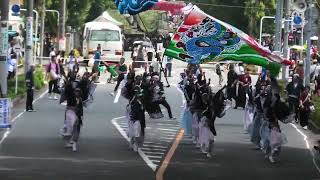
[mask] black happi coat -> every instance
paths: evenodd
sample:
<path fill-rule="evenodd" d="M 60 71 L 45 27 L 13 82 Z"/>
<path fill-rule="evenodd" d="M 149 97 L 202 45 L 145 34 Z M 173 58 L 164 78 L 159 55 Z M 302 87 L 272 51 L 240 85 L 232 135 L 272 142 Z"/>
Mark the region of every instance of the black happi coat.
<path fill-rule="evenodd" d="M 144 136 L 144 130 L 146 126 L 145 117 L 145 110 L 142 104 L 143 103 L 140 103 L 137 99 L 133 99 L 132 103 L 131 101 L 131 106 L 130 119 L 134 121 L 140 121 L 142 132 Z"/>
<path fill-rule="evenodd" d="M 232 70 L 228 72 L 227 77 L 227 97 L 230 101 L 233 97 L 234 99 L 236 95 L 236 88 L 237 87 L 233 86 L 234 82 L 238 79 L 238 76 L 235 71 Z"/>

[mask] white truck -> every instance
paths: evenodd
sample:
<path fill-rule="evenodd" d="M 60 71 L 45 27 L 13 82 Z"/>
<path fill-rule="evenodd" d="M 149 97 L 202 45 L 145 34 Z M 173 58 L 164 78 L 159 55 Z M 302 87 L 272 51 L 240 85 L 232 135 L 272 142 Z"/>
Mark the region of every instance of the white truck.
<path fill-rule="evenodd" d="M 101 46 L 102 54 L 102 60 L 105 61 L 115 61 L 113 62 L 119 61 L 122 56 L 123 58 L 123 42 L 121 28 L 113 23 L 111 22 L 89 22 L 85 24 L 85 26 L 83 36 L 83 56 L 87 59 L 91 59 L 93 56 L 97 48 L 98 44 L 102 45 Z"/>

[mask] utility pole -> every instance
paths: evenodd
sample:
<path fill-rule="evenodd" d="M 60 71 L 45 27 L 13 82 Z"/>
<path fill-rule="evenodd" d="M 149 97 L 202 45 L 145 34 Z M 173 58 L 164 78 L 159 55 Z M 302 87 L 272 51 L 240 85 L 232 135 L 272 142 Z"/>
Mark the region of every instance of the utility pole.
<path fill-rule="evenodd" d="M 312 15 L 313 11 L 313 5 L 314 7 L 312 0 L 308 0 L 307 20 L 308 20 L 307 29 L 306 34 L 307 32 L 307 56 L 304 62 L 305 62 L 305 85 L 308 86 L 310 85 L 310 75 L 311 57 L 311 41 L 312 29 L 313 19 Z"/>
<path fill-rule="evenodd" d="M 276 22 L 275 35 L 275 43 L 274 50 L 277 54 L 277 55 L 281 56 L 281 52 L 282 40 L 281 36 L 282 34 L 282 24 L 283 12 L 283 8 L 284 0 L 277 0 L 276 18 Z"/>
<path fill-rule="evenodd" d="M 8 47 L 8 24 L 7 22 L 9 18 L 8 16 L 9 14 L 9 0 L 1 0 L 0 3 L 1 16 L 0 27 L 0 97 L 2 97 L 2 98 L 7 96 L 7 65 Z"/>
<path fill-rule="evenodd" d="M 40 57 L 39 61 L 41 65 L 42 63 L 43 51 L 44 47 L 43 49 L 44 45 L 44 37 L 45 21 L 46 8 L 45 5 L 45 0 L 41 0 L 41 10 L 40 15 L 41 13 L 40 17 L 41 15 L 41 22 L 40 37 Z"/>
<path fill-rule="evenodd" d="M 284 31 L 284 44 L 283 48 L 284 52 L 284 57 L 285 59 L 289 59 L 290 56 L 289 51 L 289 44 L 288 40 L 290 30 L 289 27 L 290 11 L 291 0 L 285 0 L 285 14 Z M 285 66 L 283 66 L 282 69 L 282 80 L 286 80 L 287 67 Z"/>
<path fill-rule="evenodd" d="M 66 8 L 66 0 L 60 0 L 60 16 L 59 33 L 58 37 L 59 39 L 59 50 L 64 50 L 64 47 L 61 47 L 60 41 L 64 41 L 63 43 L 65 44 L 65 24 Z M 63 46 L 65 46 L 64 44 Z"/>
<path fill-rule="evenodd" d="M 281 52 L 281 45 L 282 45 L 281 41 L 282 25 L 283 9 L 283 3 L 284 5 L 283 1 L 285 0 L 277 0 L 276 18 L 276 22 L 275 37 L 275 52 L 276 50 L 279 54 L 280 56 Z"/>
<path fill-rule="evenodd" d="M 26 43 L 25 48 L 26 46 L 25 55 L 25 72 L 26 74 L 29 69 L 30 63 L 33 59 L 33 7 L 34 1 L 32 0 L 28 0 L 27 3 L 27 13 L 26 30 Z"/>

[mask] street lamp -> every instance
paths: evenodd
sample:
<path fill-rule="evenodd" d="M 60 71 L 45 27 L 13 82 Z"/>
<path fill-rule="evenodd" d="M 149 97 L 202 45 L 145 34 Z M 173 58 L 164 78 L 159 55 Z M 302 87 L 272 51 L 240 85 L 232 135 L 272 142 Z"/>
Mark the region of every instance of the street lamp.
<path fill-rule="evenodd" d="M 262 38 L 263 24 L 263 20 L 266 19 L 275 19 L 275 17 L 273 16 L 263 16 L 260 21 L 260 30 L 259 39 L 259 43 L 262 44 Z"/>
<path fill-rule="evenodd" d="M 50 12 L 57 13 L 57 18 L 58 16 L 57 20 L 57 24 L 59 27 L 60 20 L 59 22 L 60 18 L 59 20 L 60 16 L 60 12 L 57 10 L 45 10 L 45 12 Z"/>

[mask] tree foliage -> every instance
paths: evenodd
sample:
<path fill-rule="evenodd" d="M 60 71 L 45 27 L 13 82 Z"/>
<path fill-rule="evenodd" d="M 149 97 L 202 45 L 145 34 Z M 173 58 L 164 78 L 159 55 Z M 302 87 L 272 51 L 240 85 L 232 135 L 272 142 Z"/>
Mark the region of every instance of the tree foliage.
<path fill-rule="evenodd" d="M 251 35 L 257 35 L 258 31 L 259 30 L 255 27 L 259 27 L 258 25 L 259 21 L 263 16 L 267 15 L 271 15 L 275 13 L 276 4 L 276 0 L 246 0 L 245 3 L 245 9 L 244 14 L 248 19 L 248 33 Z"/>
<path fill-rule="evenodd" d="M 261 17 L 267 15 L 275 16 L 276 0 L 202 0 L 191 0 L 191 2 L 197 5 L 205 12 L 234 26 L 253 36 L 257 36 L 259 29 L 259 22 Z M 73 28 L 78 29 L 82 27 L 84 23 L 92 20 L 98 17 L 107 9 L 117 9 L 113 0 L 67 0 L 67 16 L 66 26 L 70 26 Z M 51 32 L 58 32 L 57 23 L 57 15 L 53 13 L 46 13 L 46 31 Z M 45 0 L 47 10 L 48 9 L 54 9 L 59 10 L 60 4 L 60 0 Z M 152 20 L 150 23 L 152 28 L 157 27 L 157 21 L 147 13 L 144 13 L 140 16 L 146 21 Z M 273 33 L 274 23 L 265 23 L 264 32 Z M 220 6 L 218 5 L 227 5 L 225 6 Z M 35 8 L 39 8 L 36 5 Z M 41 0 L 34 0 L 39 1 Z"/>
<path fill-rule="evenodd" d="M 227 0 L 229 1 L 223 0 L 194 0 L 190 2 L 195 4 L 201 8 L 205 12 L 232 25 L 244 31 L 253 36 L 256 36 L 259 29 L 257 28 L 261 17 L 267 15 L 275 15 L 275 8 L 276 0 Z M 265 25 L 266 29 L 271 29 L 274 24 L 270 23 Z"/>

